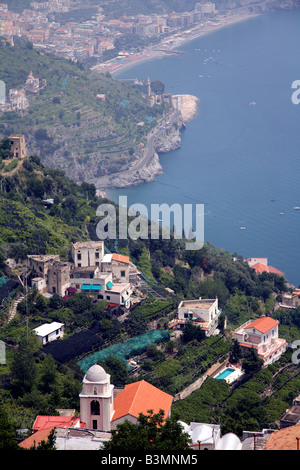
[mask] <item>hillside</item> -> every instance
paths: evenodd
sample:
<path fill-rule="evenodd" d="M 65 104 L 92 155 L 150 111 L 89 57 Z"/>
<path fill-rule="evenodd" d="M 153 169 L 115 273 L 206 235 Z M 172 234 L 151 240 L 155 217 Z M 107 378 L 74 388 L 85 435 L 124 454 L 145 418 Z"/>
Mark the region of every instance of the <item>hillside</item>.
<path fill-rule="evenodd" d="M 192 11 L 195 7 L 196 1 L 192 0 L 120 0 L 107 0 L 103 3 L 98 0 L 89 0 L 86 2 L 79 2 L 76 8 L 70 12 L 56 15 L 56 20 L 60 22 L 65 22 L 78 19 L 80 11 L 84 12 L 86 19 L 90 19 L 96 12 L 94 7 L 101 6 L 106 17 L 111 18 L 119 18 L 123 16 L 134 16 L 137 14 L 143 14 L 145 15 L 155 13 L 162 14 L 176 12 Z M 249 11 L 259 12 L 277 9 L 292 9 L 299 6 L 299 0 L 267 0 L 263 1 L 251 0 L 215 0 L 214 2 L 218 11 L 227 11 L 233 9 L 249 8 Z"/>
<path fill-rule="evenodd" d="M 94 214 L 93 206 L 86 201 L 86 193 L 91 189 L 89 185 L 78 186 L 63 176 L 62 171 L 45 168 L 39 157 L 35 156 L 18 162 L 18 166 L 12 165 L 16 161 L 5 159 L 0 162 L 0 255 L 18 260 L 23 259 L 30 253 L 34 254 L 57 253 L 67 260 L 71 241 L 78 238 L 85 239 L 86 235 L 85 227 L 90 214 Z M 49 194 L 55 200 L 52 208 L 46 208 L 42 201 Z"/>
<path fill-rule="evenodd" d="M 181 338 L 173 338 L 161 344 L 151 344 L 146 351 L 136 353 L 141 359 L 138 375 L 130 375 L 116 359 L 108 358 L 104 365 L 112 375 L 112 382 L 118 387 L 142 378 L 170 394 L 175 395 L 194 382 L 217 360 L 234 353 L 231 333 L 238 325 L 266 314 L 280 320 L 280 334 L 291 342 L 300 338 L 300 309 L 274 311 L 276 295 L 289 289 L 281 276 L 267 273 L 258 275 L 237 254 L 233 255 L 207 244 L 199 251 L 186 251 L 181 240 L 119 240 L 115 240 L 105 240 L 107 249 L 129 255 L 133 263 L 138 266 L 148 280 L 151 294 L 130 309 L 125 318 L 120 317 L 120 312 L 110 311 L 102 302 L 94 303 L 86 294 L 76 294 L 67 300 L 55 295 L 49 299 L 33 291 L 26 300 L 19 304 L 17 314 L 13 321 L 7 323 L 6 305 L 0 309 L 1 339 L 8 345 L 7 364 L 0 369 L 0 382 L 3 389 L 2 405 L 12 426 L 18 428 L 30 428 L 37 414 L 53 414 L 57 408 L 79 409 L 78 393 L 81 389 L 82 371 L 78 369 L 78 360 L 84 356 L 112 344 L 117 344 L 153 329 L 154 322 L 168 334 L 168 322 L 173 319 L 180 299 L 217 298 L 227 321 L 227 327 L 224 334 L 207 338 L 197 334 L 199 328 L 187 329 Z M 63 259 L 68 259 L 70 242 L 89 238 L 96 239 L 96 209 L 103 199 L 96 196 L 94 186 L 86 183 L 76 184 L 59 171 L 47 168 L 36 155 L 21 160 L 11 159 L 9 153 L 9 141 L 5 140 L 0 145 L 0 272 L 6 258 L 24 259 L 28 253 L 59 253 Z M 235 388 L 222 381 L 208 379 L 202 388 L 183 400 L 176 401 L 174 407 L 183 421 L 220 422 L 223 432 L 235 432 L 239 435 L 246 429 L 257 430 L 276 426 L 281 415 L 299 392 L 298 368 L 289 360 L 292 352 L 288 351 L 276 364 L 246 376 L 244 381 Z M 37 326 L 50 321 L 63 322 L 66 326 L 66 336 L 63 341 L 42 350 L 34 343 L 34 337 L 27 333 Z M 54 199 L 48 209 L 43 202 L 45 197 Z M 24 381 L 23 368 L 28 372 Z"/>
<path fill-rule="evenodd" d="M 6 85 L 6 92 L 11 89 L 22 89 L 29 74 L 46 80 L 47 85 L 36 94 L 26 93 L 30 106 L 26 111 L 0 113 L 0 138 L 4 138 L 15 132 L 24 134 L 27 142 L 28 155 L 37 153 L 48 167 L 63 169 L 73 181 L 85 181 L 128 168 L 129 163 L 135 159 L 135 152 L 153 127 L 165 108 L 158 106 L 149 107 L 146 97 L 140 91 L 128 84 L 111 78 L 110 76 L 91 71 L 78 64 L 33 50 L 30 44 L 17 43 L 14 47 L 7 47 L 0 42 L 0 61 L 1 65 L 0 78 Z M 144 122 L 143 127 L 137 124 Z"/>

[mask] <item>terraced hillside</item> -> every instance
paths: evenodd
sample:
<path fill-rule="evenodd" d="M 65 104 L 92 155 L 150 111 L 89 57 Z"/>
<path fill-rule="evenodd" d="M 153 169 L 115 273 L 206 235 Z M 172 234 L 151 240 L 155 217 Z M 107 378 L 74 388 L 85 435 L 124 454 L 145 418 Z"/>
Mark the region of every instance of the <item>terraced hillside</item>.
<path fill-rule="evenodd" d="M 0 138 L 4 138 L 13 133 L 24 134 L 28 143 L 28 155 L 37 153 L 47 166 L 62 169 L 75 181 L 85 181 L 125 169 L 135 158 L 135 154 L 163 112 L 163 106 L 149 107 L 146 96 L 129 84 L 113 79 L 108 75 L 90 71 L 81 65 L 62 59 L 55 58 L 34 50 L 27 44 L 17 44 L 12 48 L 0 44 L 0 79 L 6 83 L 6 91 L 13 88 L 22 89 L 30 73 L 47 81 L 47 85 L 36 94 L 25 93 L 30 103 L 27 111 L 0 113 Z"/>

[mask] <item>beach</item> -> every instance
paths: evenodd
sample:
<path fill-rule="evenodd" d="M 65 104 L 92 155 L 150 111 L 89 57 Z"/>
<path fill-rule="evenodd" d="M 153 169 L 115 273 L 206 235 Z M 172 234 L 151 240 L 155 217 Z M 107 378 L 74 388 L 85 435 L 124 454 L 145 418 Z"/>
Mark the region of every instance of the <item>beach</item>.
<path fill-rule="evenodd" d="M 187 30 L 176 33 L 173 35 L 166 38 L 157 45 L 148 47 L 138 54 L 129 54 L 121 58 L 116 58 L 101 64 L 96 65 L 91 69 L 101 72 L 109 72 L 112 76 L 116 76 L 125 70 L 135 65 L 138 65 L 143 62 L 178 54 L 177 49 L 186 43 L 193 40 L 222 28 L 228 27 L 234 24 L 260 16 L 257 14 L 253 14 L 249 13 L 245 14 L 231 14 L 226 16 L 217 15 L 212 19 L 201 23 Z"/>

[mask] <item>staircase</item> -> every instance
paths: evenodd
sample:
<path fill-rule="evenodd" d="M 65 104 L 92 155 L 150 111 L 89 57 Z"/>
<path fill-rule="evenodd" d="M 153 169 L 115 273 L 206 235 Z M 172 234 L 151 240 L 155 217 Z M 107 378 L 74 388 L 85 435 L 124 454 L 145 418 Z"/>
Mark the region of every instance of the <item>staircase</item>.
<path fill-rule="evenodd" d="M 17 311 L 18 304 L 24 300 L 26 296 L 22 294 L 14 303 L 9 312 L 8 322 L 12 320 L 15 316 Z"/>

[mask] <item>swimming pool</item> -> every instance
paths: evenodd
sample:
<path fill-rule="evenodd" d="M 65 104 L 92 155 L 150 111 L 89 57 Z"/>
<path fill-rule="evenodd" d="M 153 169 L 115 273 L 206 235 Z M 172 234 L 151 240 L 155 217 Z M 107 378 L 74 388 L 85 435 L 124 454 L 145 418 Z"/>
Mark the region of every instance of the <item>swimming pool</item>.
<path fill-rule="evenodd" d="M 225 369 L 219 374 L 214 378 L 219 379 L 224 379 L 230 375 L 231 373 L 235 371 L 235 369 L 233 368 L 227 368 Z"/>

